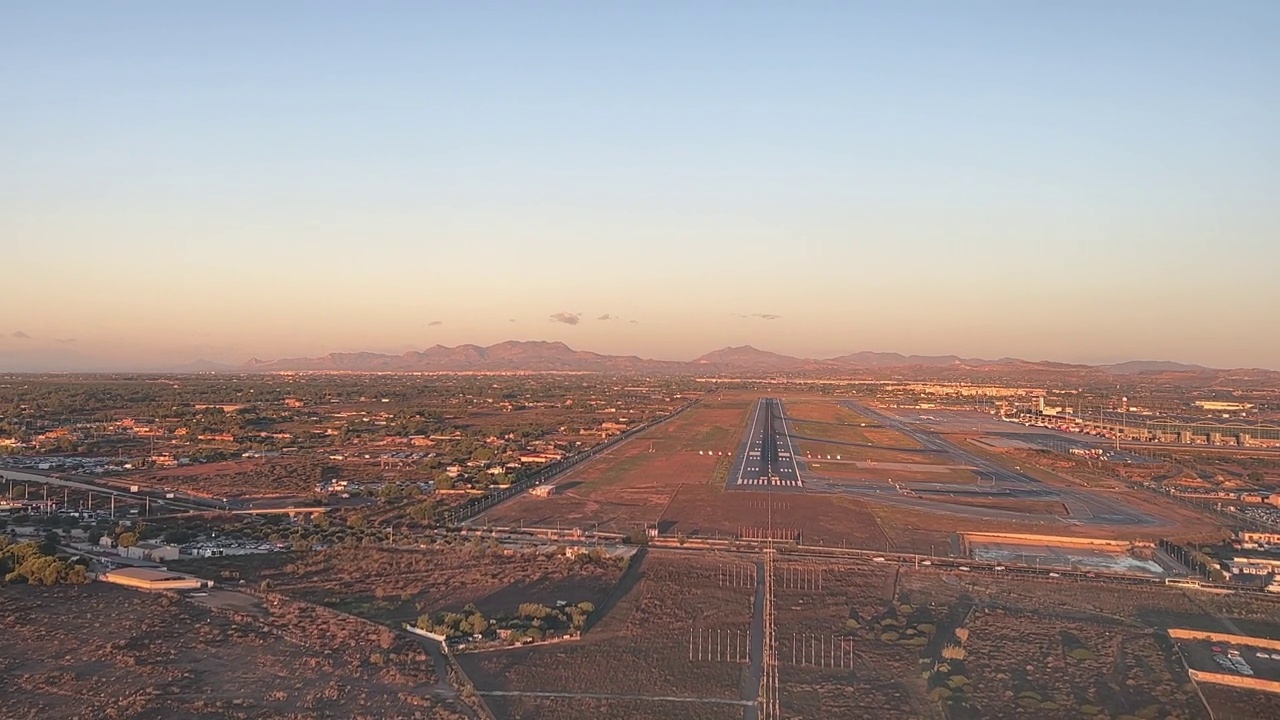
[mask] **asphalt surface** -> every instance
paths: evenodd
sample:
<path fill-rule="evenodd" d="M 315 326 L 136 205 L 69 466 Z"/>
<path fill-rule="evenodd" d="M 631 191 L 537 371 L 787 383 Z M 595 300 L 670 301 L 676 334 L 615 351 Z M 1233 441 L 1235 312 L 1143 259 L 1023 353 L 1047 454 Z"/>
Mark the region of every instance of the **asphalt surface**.
<path fill-rule="evenodd" d="M 950 458 L 954 463 L 972 467 L 982 478 L 982 487 L 999 496 L 1020 499 L 1059 500 L 1067 507 L 1070 517 L 1050 521 L 1076 524 L 1126 526 L 1153 524 L 1155 519 L 1125 504 L 1123 500 L 1104 493 L 1049 486 L 1018 470 L 1002 466 L 953 442 L 943 434 L 927 430 L 900 417 L 851 402 L 845 402 L 849 408 L 920 443 L 924 452 Z M 933 495 L 930 500 L 886 491 L 883 483 L 862 485 L 845 480 L 835 483 L 810 476 L 808 480 L 811 489 L 858 494 L 875 494 L 878 501 L 935 511 L 944 510 L 951 513 L 989 519 L 1050 520 L 1042 516 L 1032 517 L 1016 511 L 991 509 L 946 503 L 944 498 Z M 969 488 L 969 494 L 982 488 Z"/>
<path fill-rule="evenodd" d="M 727 481 L 727 487 L 731 489 L 802 488 L 803 484 L 784 410 L 779 399 L 766 397 L 758 400 L 750 420 L 749 426 Z"/>
<path fill-rule="evenodd" d="M 1187 660 L 1187 664 L 1193 669 L 1205 672 L 1256 678 L 1271 681 L 1280 681 L 1280 659 L 1271 655 L 1280 656 L 1280 652 L 1250 645 L 1215 641 L 1178 639 L 1178 644 Z M 1233 661 L 1231 650 L 1239 658 Z M 1243 671 L 1246 667 L 1252 675 Z"/>

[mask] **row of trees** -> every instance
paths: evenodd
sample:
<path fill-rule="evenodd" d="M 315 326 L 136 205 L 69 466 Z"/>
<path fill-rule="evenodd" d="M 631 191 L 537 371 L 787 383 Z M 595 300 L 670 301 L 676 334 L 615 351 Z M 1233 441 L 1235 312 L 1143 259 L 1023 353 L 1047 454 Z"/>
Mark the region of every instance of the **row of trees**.
<path fill-rule="evenodd" d="M 522 642 L 526 638 L 536 641 L 551 635 L 569 632 L 582 632 L 595 608 L 589 601 L 554 608 L 536 603 L 521 603 L 515 616 L 499 615 L 492 619 L 487 618 L 472 604 L 467 605 L 462 612 L 439 612 L 418 618 L 417 626 L 424 630 L 450 638 L 460 638 L 479 635 L 485 637 L 501 633 L 511 642 Z"/>
<path fill-rule="evenodd" d="M 0 575 L 5 583 L 27 583 L 35 585 L 84 584 L 90 581 L 86 566 L 80 562 L 67 561 L 56 557 L 56 546 L 46 538 L 46 542 L 34 542 L 13 543 L 6 537 L 0 535 Z"/>

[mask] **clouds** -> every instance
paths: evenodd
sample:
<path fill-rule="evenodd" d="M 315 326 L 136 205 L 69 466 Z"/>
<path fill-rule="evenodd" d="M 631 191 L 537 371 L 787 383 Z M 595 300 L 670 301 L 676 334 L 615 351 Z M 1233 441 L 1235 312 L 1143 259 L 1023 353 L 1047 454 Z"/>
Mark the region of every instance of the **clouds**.
<path fill-rule="evenodd" d="M 427 323 L 428 327 L 434 327 L 443 325 L 443 321 L 438 320 L 434 320 Z"/>
<path fill-rule="evenodd" d="M 570 325 L 577 325 L 581 322 L 582 314 L 580 313 L 559 312 L 550 315 L 550 321 L 552 322 Z"/>
<path fill-rule="evenodd" d="M 12 333 L 11 337 L 22 340 L 27 340 L 31 339 L 31 336 L 23 331 L 19 330 Z"/>
<path fill-rule="evenodd" d="M 608 321 L 616 319 L 610 313 L 605 313 L 596 318 L 601 321 Z"/>
<path fill-rule="evenodd" d="M 734 313 L 735 317 L 750 319 L 756 319 L 769 321 L 774 320 L 781 319 L 782 316 L 770 313 L 754 313 L 750 314 Z"/>

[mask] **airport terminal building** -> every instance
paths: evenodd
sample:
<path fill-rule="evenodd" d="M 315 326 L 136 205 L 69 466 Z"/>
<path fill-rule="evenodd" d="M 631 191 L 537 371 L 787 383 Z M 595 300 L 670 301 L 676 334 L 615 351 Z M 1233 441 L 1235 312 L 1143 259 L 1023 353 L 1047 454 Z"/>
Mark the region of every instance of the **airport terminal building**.
<path fill-rule="evenodd" d="M 1129 413 L 1104 412 L 1100 415 L 1078 418 L 1087 430 L 1094 430 L 1119 435 L 1127 439 L 1177 443 L 1202 443 L 1212 445 L 1280 445 L 1280 425 L 1272 422 L 1237 419 L 1222 419 L 1167 416 L 1154 416 Z"/>

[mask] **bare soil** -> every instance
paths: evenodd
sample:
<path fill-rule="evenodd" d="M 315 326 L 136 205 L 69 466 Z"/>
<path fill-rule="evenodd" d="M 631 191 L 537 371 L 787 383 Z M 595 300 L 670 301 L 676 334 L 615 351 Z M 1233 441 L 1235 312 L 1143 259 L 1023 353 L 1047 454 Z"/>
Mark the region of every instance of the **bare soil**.
<path fill-rule="evenodd" d="M 690 635 L 698 630 L 745 631 L 750 625 L 754 585 L 723 586 L 718 579 L 723 568 L 743 561 L 737 557 L 725 560 L 650 550 L 630 572 L 625 592 L 602 620 L 580 640 L 492 652 L 461 654 L 459 660 L 479 690 L 574 692 L 695 698 L 740 699 L 740 683 L 747 664 L 723 660 L 690 660 Z M 506 702 L 520 718 L 589 717 L 590 703 L 538 701 Z M 704 715 L 693 714 L 693 708 L 707 706 L 653 701 L 640 717 L 721 717 L 721 710 L 703 710 Z M 632 707 L 624 702 L 610 707 Z"/>
<path fill-rule="evenodd" d="M 190 718 L 204 720 L 255 718 L 317 719 L 338 717 L 368 720 L 387 718 L 443 719 L 468 717 L 429 696 L 437 677 L 431 663 L 417 643 L 357 619 L 283 601 L 266 603 L 255 615 L 217 612 L 171 596 L 142 593 L 104 584 L 75 587 L 9 587 L 0 593 L 0 680 L 7 689 L 0 712 L 6 720 Z"/>

